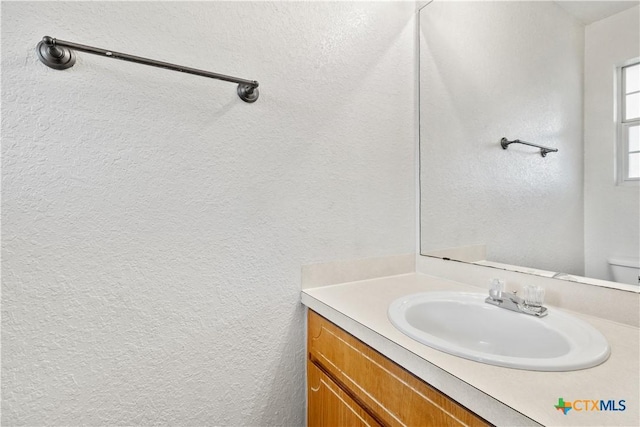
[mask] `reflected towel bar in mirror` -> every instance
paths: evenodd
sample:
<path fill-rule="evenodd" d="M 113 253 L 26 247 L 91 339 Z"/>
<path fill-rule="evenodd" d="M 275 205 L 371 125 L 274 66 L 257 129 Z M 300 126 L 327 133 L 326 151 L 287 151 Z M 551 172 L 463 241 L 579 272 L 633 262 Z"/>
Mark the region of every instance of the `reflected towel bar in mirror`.
<path fill-rule="evenodd" d="M 551 148 L 531 143 L 524 141 L 518 139 L 510 141 L 507 138 L 503 137 L 500 142 L 503 149 L 507 149 L 508 145 L 515 143 L 522 144 L 535 147 L 540 149 L 540 153 L 542 157 L 546 157 L 546 154 L 550 152 L 556 152 L 559 150 L 555 148 Z"/>

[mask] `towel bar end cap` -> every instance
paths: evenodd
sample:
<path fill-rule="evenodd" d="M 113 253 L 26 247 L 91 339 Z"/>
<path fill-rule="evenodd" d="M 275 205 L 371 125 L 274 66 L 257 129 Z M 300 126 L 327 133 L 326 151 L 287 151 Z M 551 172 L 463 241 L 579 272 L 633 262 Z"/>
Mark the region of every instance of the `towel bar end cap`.
<path fill-rule="evenodd" d="M 75 63 L 76 59 L 75 53 L 71 50 L 67 48 L 58 46 L 55 45 L 55 39 L 48 36 L 44 36 L 42 41 L 39 42 L 36 48 L 36 51 L 41 62 L 51 68 L 62 70 L 72 67 Z"/>
<path fill-rule="evenodd" d="M 248 103 L 253 103 L 258 99 L 259 95 L 259 91 L 257 87 L 247 84 L 239 83 L 237 90 L 238 96 L 244 101 Z"/>

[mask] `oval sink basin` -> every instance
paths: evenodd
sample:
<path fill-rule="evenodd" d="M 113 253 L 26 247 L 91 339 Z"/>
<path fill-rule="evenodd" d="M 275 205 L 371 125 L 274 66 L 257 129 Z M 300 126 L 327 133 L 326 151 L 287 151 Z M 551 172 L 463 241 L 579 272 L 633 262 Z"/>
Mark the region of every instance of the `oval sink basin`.
<path fill-rule="evenodd" d="M 540 318 L 504 309 L 484 302 L 487 295 L 471 293 L 449 292 L 426 292 L 404 296 L 396 300 L 389 306 L 388 315 L 391 322 L 400 331 L 421 343 L 444 352 L 479 362 L 506 367 L 542 371 L 568 371 L 589 368 L 604 362 L 609 357 L 610 348 L 604 336 L 588 323 L 555 309 L 550 309 L 547 316 Z"/>

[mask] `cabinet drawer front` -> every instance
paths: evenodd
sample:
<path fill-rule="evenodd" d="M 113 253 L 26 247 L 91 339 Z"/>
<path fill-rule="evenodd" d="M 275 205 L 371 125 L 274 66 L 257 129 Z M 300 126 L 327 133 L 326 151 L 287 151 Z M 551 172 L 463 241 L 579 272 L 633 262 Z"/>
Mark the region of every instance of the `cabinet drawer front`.
<path fill-rule="evenodd" d="M 309 360 L 327 374 L 334 382 L 348 393 L 368 412 L 383 425 L 396 426 L 485 426 L 490 425 L 468 410 L 341 329 L 309 309 L 308 320 L 308 344 Z"/>

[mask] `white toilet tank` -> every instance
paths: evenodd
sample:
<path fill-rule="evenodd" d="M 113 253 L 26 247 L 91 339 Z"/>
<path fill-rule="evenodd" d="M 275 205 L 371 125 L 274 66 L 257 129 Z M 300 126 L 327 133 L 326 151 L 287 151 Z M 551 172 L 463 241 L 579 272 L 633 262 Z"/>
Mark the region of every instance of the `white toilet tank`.
<path fill-rule="evenodd" d="M 608 259 L 615 282 L 636 285 L 640 285 L 640 259 L 629 257 L 613 257 Z"/>

